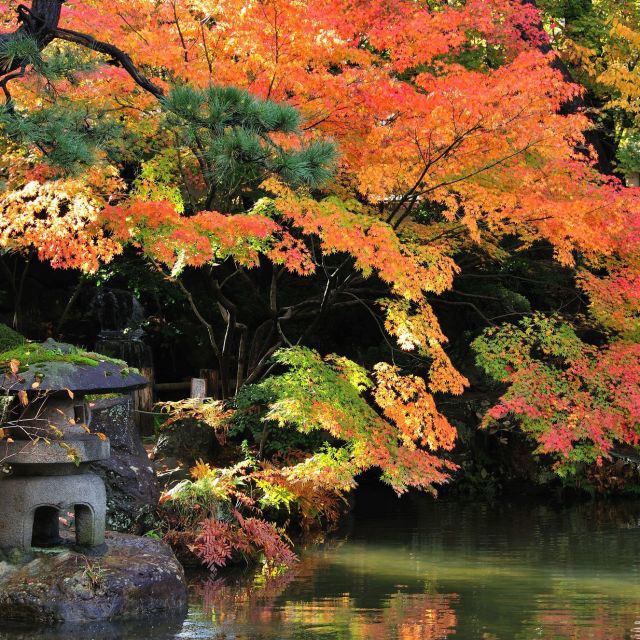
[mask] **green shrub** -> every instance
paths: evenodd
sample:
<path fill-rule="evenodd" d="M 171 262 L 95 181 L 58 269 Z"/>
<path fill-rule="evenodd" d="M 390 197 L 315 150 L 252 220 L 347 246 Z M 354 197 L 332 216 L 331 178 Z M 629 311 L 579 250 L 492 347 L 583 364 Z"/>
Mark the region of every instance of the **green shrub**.
<path fill-rule="evenodd" d="M 0 353 L 10 350 L 23 344 L 26 340 L 24 336 L 23 336 L 6 325 L 0 323 Z"/>

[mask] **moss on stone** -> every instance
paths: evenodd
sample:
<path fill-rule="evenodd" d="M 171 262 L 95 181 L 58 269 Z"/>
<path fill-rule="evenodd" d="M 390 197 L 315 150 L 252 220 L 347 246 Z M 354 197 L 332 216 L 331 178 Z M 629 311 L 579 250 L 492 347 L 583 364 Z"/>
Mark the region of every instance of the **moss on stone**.
<path fill-rule="evenodd" d="M 121 397 L 124 394 L 116 392 L 111 393 L 107 393 L 87 394 L 84 398 L 89 402 L 96 402 L 102 400 L 112 399 Z"/>
<path fill-rule="evenodd" d="M 0 360 L 6 361 L 11 360 L 18 360 L 22 366 L 28 366 L 41 363 L 56 362 L 64 362 L 79 365 L 98 365 L 98 361 L 85 356 L 81 352 L 77 353 L 62 353 L 43 348 L 40 344 L 32 343 L 27 343 L 0 353 Z"/>
<path fill-rule="evenodd" d="M 4 352 L 10 350 L 19 346 L 26 342 L 26 338 L 6 325 L 1 323 L 0 324 L 0 352 Z"/>
<path fill-rule="evenodd" d="M 70 345 L 52 342 L 45 343 L 23 343 L 6 350 L 0 351 L 0 361 L 16 360 L 20 362 L 21 369 L 46 363 L 59 362 L 76 365 L 96 366 L 102 362 L 110 362 L 126 368 L 127 364 L 123 361 L 107 357 L 103 355 L 85 351 Z"/>

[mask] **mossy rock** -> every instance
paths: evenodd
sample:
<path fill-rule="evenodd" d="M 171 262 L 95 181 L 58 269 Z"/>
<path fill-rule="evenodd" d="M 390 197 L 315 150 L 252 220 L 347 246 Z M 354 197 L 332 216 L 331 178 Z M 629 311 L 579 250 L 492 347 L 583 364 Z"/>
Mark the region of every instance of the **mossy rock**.
<path fill-rule="evenodd" d="M 35 551 L 32 558 L 25 558 L 21 564 L 4 566 L 4 572 L 0 572 L 0 620 L 3 626 L 13 623 L 35 626 L 21 637 L 27 638 L 48 637 L 47 631 L 61 624 L 75 624 L 79 627 L 73 631 L 61 629 L 59 638 L 124 637 L 121 632 L 110 634 L 87 632 L 85 625 L 101 622 L 108 624 L 120 620 L 145 620 L 149 626 L 166 616 L 176 618 L 181 622 L 186 612 L 188 594 L 184 572 L 170 548 L 162 542 L 149 538 L 108 532 L 106 538 L 107 546 L 102 554 L 92 556 L 69 548 L 57 553 Z M 0 637 L 5 638 L 3 627 Z"/>
<path fill-rule="evenodd" d="M 8 351 L 18 347 L 26 342 L 26 338 L 11 328 L 4 324 L 0 323 L 0 352 Z"/>

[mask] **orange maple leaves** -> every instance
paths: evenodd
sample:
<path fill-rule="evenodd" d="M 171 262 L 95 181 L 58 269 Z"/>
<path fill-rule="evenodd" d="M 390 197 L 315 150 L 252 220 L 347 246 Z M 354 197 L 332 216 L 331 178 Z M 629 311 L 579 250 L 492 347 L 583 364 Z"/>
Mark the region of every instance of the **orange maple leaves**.
<path fill-rule="evenodd" d="M 21 250 L 26 247 L 36 248 L 40 260 L 49 261 L 54 267 L 77 268 L 87 271 L 95 271 L 101 262 L 108 261 L 122 251 L 122 245 L 108 236 L 105 232 L 101 215 L 101 205 L 87 190 L 81 182 L 69 180 L 65 181 L 52 181 L 41 184 L 35 181 L 30 182 L 21 189 L 3 194 L 0 200 L 0 248 L 7 250 Z"/>
<path fill-rule="evenodd" d="M 262 186 L 269 196 L 241 215 L 199 209 L 182 216 L 170 202 L 149 202 L 131 197 L 109 206 L 108 199 L 93 197 L 91 179 L 82 188 L 62 182 L 15 184 L 3 200 L 3 248 L 38 247 L 40 257 L 59 265 L 94 270 L 130 243 L 177 273 L 185 264 L 197 267 L 230 257 L 247 268 L 258 264 L 261 255 L 300 277 L 314 273 L 319 262 L 315 245 L 323 256 L 342 254 L 361 278 L 375 276 L 387 287 L 385 328 L 405 350 L 418 350 L 432 361 L 427 384 L 409 377 L 400 386 L 394 369 L 379 369 L 381 405 L 408 440 L 422 433 L 421 412 L 431 421 L 427 443 L 450 443 L 451 434 L 439 415 L 430 392 L 461 393 L 467 382 L 453 367 L 442 346 L 447 341 L 425 296 L 449 289 L 458 270 L 453 258 L 457 247 L 440 225 L 459 225 L 472 241 L 516 235 L 525 243 L 548 240 L 562 264 L 573 265 L 577 252 L 592 265 L 608 265 L 613 275 L 605 282 L 585 274 L 583 281 L 601 315 L 624 300 L 613 329 L 633 321 L 637 312 L 637 267 L 625 253 L 625 234 L 637 217 L 639 198 L 616 180 L 599 176 L 582 132 L 590 125 L 584 114 L 562 114 L 561 107 L 581 93 L 552 67 L 553 55 L 541 53 L 537 10 L 516 0 L 470 0 L 466 3 L 360 0 L 169 1 L 152 7 L 148 0 L 117 0 L 107 4 L 93 0 L 65 7 L 64 24 L 98 34 L 131 53 L 137 63 L 161 85 L 237 85 L 263 98 L 289 102 L 303 113 L 302 139 L 332 137 L 341 149 L 338 179 L 330 188 L 339 197 L 294 192 L 272 181 Z M 59 85 L 72 98 L 120 112 L 125 126 L 142 140 L 142 153 L 151 155 L 176 143 L 178 159 L 183 148 L 160 123 L 160 109 L 124 74 L 107 64 Z M 433 481 L 440 472 L 427 454 L 419 462 L 409 447 L 399 449 L 393 463 L 413 478 L 412 464 Z M 31 77 L 25 85 L 23 99 L 42 90 Z M 438 213 L 430 221 L 416 214 L 426 204 Z"/>

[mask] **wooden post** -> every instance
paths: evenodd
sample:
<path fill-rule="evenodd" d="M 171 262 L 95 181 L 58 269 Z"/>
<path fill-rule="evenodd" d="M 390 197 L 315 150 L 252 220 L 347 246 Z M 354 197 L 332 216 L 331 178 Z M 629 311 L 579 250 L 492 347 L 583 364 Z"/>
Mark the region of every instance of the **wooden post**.
<path fill-rule="evenodd" d="M 191 398 L 199 400 L 198 405 L 206 396 L 206 380 L 201 378 L 191 378 L 191 391 L 190 396 Z"/>
<path fill-rule="evenodd" d="M 200 377 L 206 381 L 206 393 L 207 397 L 210 397 L 215 399 L 219 399 L 219 384 L 218 371 L 215 369 L 200 369 Z"/>
<path fill-rule="evenodd" d="M 153 367 L 141 367 L 139 372 L 149 380 L 149 384 L 145 387 L 133 392 L 132 396 L 133 402 L 133 410 L 134 421 L 137 425 L 142 435 L 152 435 L 154 432 L 154 417 L 151 413 L 154 405 L 154 371 Z"/>

